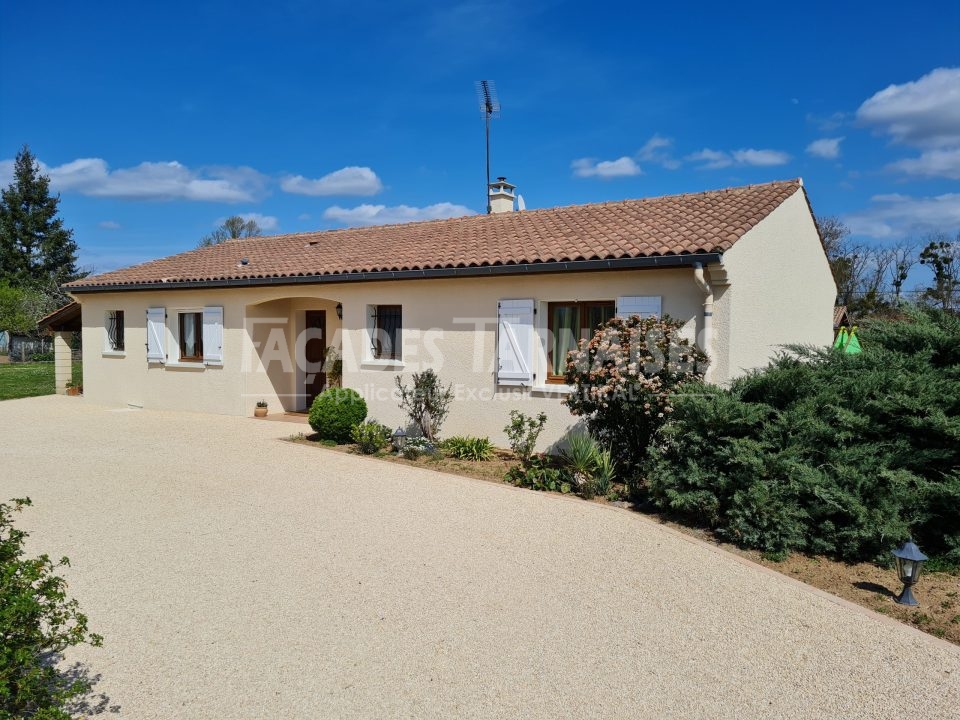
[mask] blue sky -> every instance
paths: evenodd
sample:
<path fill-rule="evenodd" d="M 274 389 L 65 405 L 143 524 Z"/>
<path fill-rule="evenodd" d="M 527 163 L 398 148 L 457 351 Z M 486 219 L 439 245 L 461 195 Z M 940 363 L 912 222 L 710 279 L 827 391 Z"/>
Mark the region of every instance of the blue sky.
<path fill-rule="evenodd" d="M 504 112 L 493 124 L 493 175 L 506 174 L 532 208 L 694 191 L 803 176 L 816 213 L 839 215 L 865 240 L 887 243 L 960 227 L 960 4 L 955 2 L 899 3 L 701 3 L 445 2 L 290 2 L 35 3 L 0 1 L 0 182 L 9 183 L 11 159 L 28 142 L 62 196 L 61 213 L 81 247 L 81 264 L 102 271 L 188 249 L 229 214 L 253 215 L 270 234 L 454 215 L 484 210 L 483 122 L 475 99 L 474 80 L 495 80 Z"/>

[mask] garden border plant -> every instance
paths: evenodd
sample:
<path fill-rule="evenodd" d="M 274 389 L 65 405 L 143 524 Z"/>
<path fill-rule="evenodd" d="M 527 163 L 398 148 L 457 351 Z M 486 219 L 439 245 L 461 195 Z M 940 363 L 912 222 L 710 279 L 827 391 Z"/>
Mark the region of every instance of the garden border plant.
<path fill-rule="evenodd" d="M 88 630 L 88 618 L 80 611 L 77 599 L 67 599 L 67 582 L 54 572 L 70 564 L 67 556 L 54 563 L 46 553 L 32 559 L 24 558 L 24 542 L 29 534 L 13 526 L 12 516 L 32 504 L 28 497 L 0 504 L 0 635 L 4 639 L 0 646 L 0 718 L 42 718 L 46 720 L 68 720 L 74 715 L 69 709 L 91 691 L 92 683 L 86 676 L 65 672 L 55 662 L 67 647 L 83 644 L 100 647 L 103 637 Z"/>
<path fill-rule="evenodd" d="M 707 356 L 681 333 L 683 324 L 666 316 L 662 318 L 633 316 L 627 318 L 615 317 L 600 327 L 589 340 L 583 340 L 568 356 L 565 379 L 574 391 L 562 401 L 574 416 L 584 417 L 591 436 L 611 451 L 614 460 L 631 493 L 636 494 L 648 445 L 673 410 L 673 396 L 679 393 L 700 389 L 707 362 Z"/>

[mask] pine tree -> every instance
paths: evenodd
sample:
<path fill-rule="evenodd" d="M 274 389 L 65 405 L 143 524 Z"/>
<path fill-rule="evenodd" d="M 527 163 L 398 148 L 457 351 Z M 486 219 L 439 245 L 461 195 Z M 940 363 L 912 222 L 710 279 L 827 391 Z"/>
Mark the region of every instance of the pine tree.
<path fill-rule="evenodd" d="M 49 177 L 42 174 L 36 159 L 25 144 L 16 157 L 13 183 L 3 191 L 0 200 L 0 282 L 4 281 L 14 286 L 37 288 L 47 291 L 84 275 L 77 268 L 77 247 L 72 230 L 64 228 L 62 219 L 57 217 L 59 196 L 50 196 Z"/>

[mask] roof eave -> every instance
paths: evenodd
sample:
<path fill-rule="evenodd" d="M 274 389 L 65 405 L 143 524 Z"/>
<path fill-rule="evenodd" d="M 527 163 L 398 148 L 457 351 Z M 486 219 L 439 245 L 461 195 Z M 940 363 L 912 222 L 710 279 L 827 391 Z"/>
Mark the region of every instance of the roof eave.
<path fill-rule="evenodd" d="M 706 264 L 722 261 L 722 252 L 702 252 L 679 255 L 653 256 L 596 260 L 559 261 L 488 266 L 480 266 L 391 271 L 355 272 L 299 276 L 235 278 L 208 280 L 183 280 L 164 282 L 124 283 L 108 285 L 70 285 L 68 289 L 73 294 L 181 289 L 201 289 L 313 284 L 328 284 L 464 277 L 484 277 L 592 271 L 689 267 L 697 263 Z"/>

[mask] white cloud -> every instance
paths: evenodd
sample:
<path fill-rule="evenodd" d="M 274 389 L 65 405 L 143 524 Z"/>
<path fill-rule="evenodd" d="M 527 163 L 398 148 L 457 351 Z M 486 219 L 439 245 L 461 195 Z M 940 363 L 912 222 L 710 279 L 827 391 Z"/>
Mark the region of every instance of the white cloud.
<path fill-rule="evenodd" d="M 692 162 L 704 162 L 700 169 L 717 169 L 727 167 L 733 164 L 732 159 L 728 153 L 713 150 L 706 148 L 702 150 L 688 155 L 685 159 Z"/>
<path fill-rule="evenodd" d="M 382 182 L 373 170 L 368 167 L 349 166 L 330 173 L 318 179 L 310 179 L 299 175 L 286 177 L 281 182 L 281 189 L 287 193 L 315 196 L 370 196 L 378 194 L 383 188 Z"/>
<path fill-rule="evenodd" d="M 333 206 L 324 211 L 323 218 L 351 226 L 366 225 L 399 224 L 427 220 L 450 218 L 476 214 L 465 206 L 444 202 L 424 207 L 414 207 L 403 205 L 389 207 L 384 205 L 363 204 L 353 208 L 345 208 Z"/>
<path fill-rule="evenodd" d="M 938 68 L 917 80 L 899 85 L 892 85 L 878 92 L 864 102 L 857 111 L 857 119 L 861 124 L 873 126 L 879 131 L 892 137 L 894 141 L 923 148 L 937 148 L 960 145 L 960 68 Z"/>
<path fill-rule="evenodd" d="M 268 232 L 277 230 L 279 226 L 278 218 L 258 213 L 250 212 L 252 213 L 240 213 L 237 215 L 245 221 L 254 220 L 263 231 Z M 219 219 L 213 227 L 217 227 L 223 224 L 226 219 L 225 217 Z"/>
<path fill-rule="evenodd" d="M 311 215 L 308 213 L 302 213 L 298 215 L 297 219 L 301 221 L 306 221 L 311 219 Z"/>
<path fill-rule="evenodd" d="M 890 164 L 886 167 L 911 175 L 925 177 L 943 177 L 960 181 L 960 146 L 955 148 L 924 151 L 919 157 L 903 159 Z"/>
<path fill-rule="evenodd" d="M 82 158 L 57 166 L 50 166 L 38 161 L 42 173 L 49 176 L 52 189 L 57 192 L 78 193 L 86 196 L 147 200 L 180 200 L 230 203 L 252 201 L 262 194 L 267 179 L 257 171 L 247 167 L 210 167 L 193 170 L 177 162 L 144 162 L 133 167 L 111 170 L 105 160 L 98 158 Z M 13 160 L 0 161 L 0 178 L 12 177 Z"/>
<path fill-rule="evenodd" d="M 790 156 L 784 152 L 767 149 L 758 150 L 754 149 L 742 149 L 731 152 L 734 160 L 737 165 L 761 166 L 776 166 L 785 164 L 790 160 Z"/>
<path fill-rule="evenodd" d="M 811 155 L 825 159 L 835 159 L 839 157 L 840 153 L 840 143 L 846 138 L 842 137 L 824 138 L 813 141 L 806 148 L 806 152 Z"/>
<path fill-rule="evenodd" d="M 118 222 L 110 220 L 106 220 L 98 223 L 98 227 L 102 229 L 111 230 L 117 230 L 121 228 L 121 226 Z"/>
<path fill-rule="evenodd" d="M 878 195 L 871 198 L 871 207 L 843 218 L 853 233 L 880 239 L 893 239 L 911 236 L 921 236 L 927 233 L 938 231 L 944 231 L 951 234 L 960 229 L 960 193 L 950 193 L 931 197 L 915 197 L 899 194 Z"/>
<path fill-rule="evenodd" d="M 642 170 L 632 158 L 625 156 L 616 160 L 608 161 L 597 161 L 591 158 L 583 158 L 574 160 L 571 164 L 574 176 L 584 178 L 591 178 L 610 179 L 640 175 Z"/>
<path fill-rule="evenodd" d="M 668 169 L 676 169 L 682 165 L 680 161 L 672 157 L 671 152 L 673 145 L 673 140 L 670 138 L 666 138 L 658 134 L 654 134 L 637 153 L 637 158 L 644 162 L 651 162 L 659 164 Z"/>
<path fill-rule="evenodd" d="M 741 149 L 728 152 L 707 148 L 689 155 L 685 159 L 689 161 L 702 163 L 698 169 L 719 169 L 734 166 L 758 166 L 762 167 L 775 166 L 786 164 L 790 159 L 790 155 L 784 152 L 768 149 Z"/>

